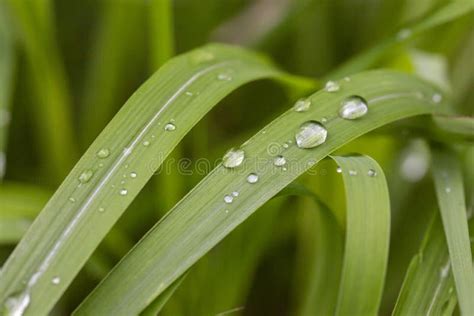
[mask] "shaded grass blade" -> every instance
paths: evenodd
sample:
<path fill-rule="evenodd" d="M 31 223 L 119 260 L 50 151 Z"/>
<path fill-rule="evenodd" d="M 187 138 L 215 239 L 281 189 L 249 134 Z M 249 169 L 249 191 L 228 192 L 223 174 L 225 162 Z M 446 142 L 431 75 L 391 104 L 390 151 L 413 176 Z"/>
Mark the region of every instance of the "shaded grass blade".
<path fill-rule="evenodd" d="M 157 315 L 160 313 L 164 306 L 168 301 L 186 277 L 187 274 L 183 274 L 183 275 L 179 277 L 176 281 L 174 281 L 172 285 L 167 288 L 164 292 L 141 313 L 139 314 L 142 316 L 152 316 Z"/>
<path fill-rule="evenodd" d="M 218 102 L 236 88 L 253 80 L 271 77 L 283 77 L 289 82 L 293 79 L 278 71 L 263 58 L 240 49 L 221 45 L 211 45 L 173 59 L 164 66 L 143 85 L 129 100 L 84 155 L 42 211 L 5 265 L 0 278 L 0 301 L 4 302 L 13 295 L 12 301 L 18 298 L 31 301 L 25 307 L 25 315 L 44 314 L 48 312 L 99 243 L 171 151 L 191 128 Z M 62 282 L 51 287 L 51 279 L 58 276 Z M 175 124 L 175 129 L 164 128 L 169 123 Z M 194 93 L 191 97 L 187 92 Z"/>
<path fill-rule="evenodd" d="M 377 315 L 382 295 L 387 265 L 390 234 L 390 203 L 387 185 L 383 171 L 374 160 L 366 156 L 345 157 L 335 156 L 333 158 L 342 170 L 346 194 L 346 200 L 347 218 L 344 255 L 342 273 L 336 315 Z"/>
<path fill-rule="evenodd" d="M 451 140 L 455 137 L 456 139 L 474 142 L 474 118 L 465 116 L 455 116 L 437 115 L 433 117 L 433 121 L 436 127 L 445 133 L 444 138 Z"/>
<path fill-rule="evenodd" d="M 474 273 L 466 210 L 463 181 L 460 165 L 455 153 L 445 148 L 436 147 L 432 149 L 433 157 L 433 174 L 436 192 L 449 252 L 450 264 L 453 273 L 458 300 L 462 315 L 474 315 Z"/>
<path fill-rule="evenodd" d="M 342 80 L 340 93 L 317 92 L 308 98 L 313 105 L 307 112 L 287 111 L 242 146 L 247 157 L 238 169 L 227 169 L 220 164 L 163 218 L 120 263 L 83 303 L 76 311 L 76 315 L 110 313 L 127 315 L 138 313 L 194 263 L 257 209 L 302 173 L 342 145 L 378 127 L 406 117 L 442 111 L 443 107 L 432 102 L 431 96 L 438 92 L 430 85 L 412 76 L 388 71 L 372 71 L 353 76 L 349 82 Z M 293 139 L 301 124 L 309 120 L 319 120 L 326 118 L 325 124 L 329 135 L 324 145 L 308 150 L 298 149 L 294 143 L 283 151 L 288 165 L 285 169 L 274 165 L 275 153 L 267 148 L 273 144 L 282 144 Z M 363 119 L 352 121 L 342 119 L 337 116 L 341 102 L 350 95 L 360 95 L 368 101 L 369 113 Z M 250 172 L 257 172 L 261 180 L 255 185 L 247 183 L 246 178 Z M 224 196 L 238 190 L 239 196 L 230 204 L 224 203 Z"/>

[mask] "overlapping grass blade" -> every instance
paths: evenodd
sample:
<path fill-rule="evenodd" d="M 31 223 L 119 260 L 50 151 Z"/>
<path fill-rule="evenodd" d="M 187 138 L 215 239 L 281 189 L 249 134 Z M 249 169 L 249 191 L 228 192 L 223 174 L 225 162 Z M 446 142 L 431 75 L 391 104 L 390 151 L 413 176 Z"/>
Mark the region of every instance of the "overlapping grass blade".
<path fill-rule="evenodd" d="M 390 231 L 390 203 L 387 185 L 383 171 L 374 160 L 366 156 L 343 157 L 336 156 L 332 157 L 342 169 L 346 193 L 347 223 L 343 266 L 336 315 L 377 315 L 382 296 L 388 257 Z"/>
<path fill-rule="evenodd" d="M 474 118 L 465 116 L 455 116 L 437 115 L 433 116 L 433 120 L 437 128 L 441 130 L 446 133 L 445 138 L 452 140 L 454 136 L 456 139 L 474 142 Z"/>
<path fill-rule="evenodd" d="M 416 23 L 400 30 L 391 37 L 387 38 L 375 46 L 348 61 L 330 73 L 329 78 L 340 78 L 346 75 L 367 69 L 375 65 L 386 54 L 399 44 L 411 39 L 421 33 L 470 13 L 474 10 L 474 4 L 468 0 L 455 0 L 448 3 L 442 7 L 436 10 L 430 15 L 422 19 Z"/>
<path fill-rule="evenodd" d="M 0 181 L 2 180 L 5 173 L 6 165 L 6 147 L 9 123 L 10 119 L 10 108 L 13 85 L 15 62 L 14 45 L 12 29 L 6 14 L 5 13 L 5 6 L 0 3 Z"/>
<path fill-rule="evenodd" d="M 474 272 L 466 209 L 463 182 L 460 164 L 454 152 L 445 148 L 439 147 L 434 147 L 432 151 L 433 155 L 433 174 L 436 192 L 447 243 L 449 252 L 449 264 L 451 267 L 454 278 L 457 296 L 462 315 L 474 315 Z"/>
<path fill-rule="evenodd" d="M 453 288 L 454 284 L 449 264 L 449 256 L 443 229 L 440 217 L 436 216 L 432 222 L 425 236 L 425 239 L 419 252 L 412 260 L 409 267 L 393 313 L 394 316 L 429 315 L 444 315 L 444 313 L 451 315 L 452 310 L 456 302 L 456 297 Z"/>
<path fill-rule="evenodd" d="M 196 123 L 220 100 L 236 88 L 250 81 L 263 78 L 274 77 L 294 83 L 292 77 L 281 73 L 261 57 L 240 49 L 219 45 L 211 45 L 173 59 L 165 65 L 135 93 L 84 155 L 48 203 L 7 262 L 0 277 L 0 301 L 5 302 L 10 297 L 10 302 L 30 300 L 24 315 L 44 314 L 48 312 L 99 243 L 173 148 Z M 59 277 L 61 282 L 52 286 L 51 281 L 55 277 Z M 310 81 L 298 80 L 297 84 L 303 82 L 312 86 Z"/>
<path fill-rule="evenodd" d="M 76 311 L 77 315 L 109 313 L 128 315 L 138 313 L 203 255 L 264 203 L 306 170 L 342 145 L 376 128 L 397 120 L 412 116 L 443 111 L 443 106 L 432 102 L 432 95 L 438 92 L 430 85 L 412 76 L 386 71 L 374 71 L 356 75 L 340 82 L 341 87 L 339 93 L 318 92 L 307 99 L 313 104 L 309 111 L 301 112 L 289 110 L 241 146 L 247 157 L 239 168 L 230 170 L 221 165 L 216 168 L 160 221 L 122 261 L 82 304 Z M 266 148 L 274 144 L 282 144 L 294 138 L 301 124 L 309 120 L 324 120 L 329 134 L 324 144 L 311 150 L 300 149 L 293 143 L 289 148 L 281 147 L 289 166 L 282 168 L 274 165 L 275 152 Z M 342 101 L 350 95 L 360 95 L 368 101 L 369 112 L 364 118 L 352 121 L 339 118 L 337 114 Z M 250 172 L 257 172 L 260 180 L 256 185 L 247 183 L 246 178 Z M 231 205 L 224 202 L 224 196 L 234 191 L 240 192 Z"/>
<path fill-rule="evenodd" d="M 181 276 L 168 287 L 160 296 L 155 299 L 155 301 L 150 304 L 140 315 L 145 316 L 154 316 L 159 314 L 160 312 L 179 286 L 180 286 L 182 282 L 186 277 L 187 274 L 184 274 Z"/>

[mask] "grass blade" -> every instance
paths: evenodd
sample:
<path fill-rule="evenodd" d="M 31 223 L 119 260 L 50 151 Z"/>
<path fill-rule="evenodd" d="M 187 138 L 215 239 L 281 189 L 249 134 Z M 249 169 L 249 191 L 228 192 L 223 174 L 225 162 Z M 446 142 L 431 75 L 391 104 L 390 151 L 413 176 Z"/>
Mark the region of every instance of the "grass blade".
<path fill-rule="evenodd" d="M 460 166 L 455 154 L 451 151 L 441 148 L 434 148 L 432 152 L 433 154 L 433 174 L 436 192 L 449 251 L 450 261 L 451 268 L 453 272 L 458 300 L 462 315 L 474 315 L 474 272 L 469 234 L 462 175 Z"/>
<path fill-rule="evenodd" d="M 470 117 L 462 116 L 455 116 L 437 115 L 433 116 L 433 120 L 436 127 L 446 133 L 445 138 L 452 140 L 453 136 L 454 137 L 472 142 L 474 141 L 474 118 Z"/>
<path fill-rule="evenodd" d="M 174 55 L 174 39 L 173 16 L 173 4 L 171 0 L 154 0 L 150 2 L 149 16 L 150 28 L 151 32 L 150 36 L 151 50 L 151 64 L 153 69 L 157 69 Z"/>
<path fill-rule="evenodd" d="M 394 316 L 427 315 L 442 315 L 447 302 L 456 301 L 453 289 L 454 284 L 449 265 L 449 257 L 445 238 L 441 221 L 438 215 L 432 222 L 425 236 L 425 239 L 419 252 L 412 260 L 409 267 L 393 313 Z"/>
<path fill-rule="evenodd" d="M 291 80 L 257 55 L 239 49 L 221 45 L 211 45 L 173 59 L 164 66 L 134 94 L 84 155 L 40 214 L 5 265 L 0 278 L 0 301 L 4 302 L 13 295 L 13 299 L 30 300 L 24 315 L 45 314 L 49 311 L 93 251 L 174 147 L 195 124 L 218 102 L 236 88 L 253 80 L 271 77 L 284 77 Z M 61 282 L 51 287 L 51 279 L 60 276 Z M 164 127 L 171 122 L 177 127 L 173 130 Z M 191 97 L 187 92 L 194 93 Z"/>
<path fill-rule="evenodd" d="M 383 171 L 374 160 L 366 156 L 343 157 L 335 156 L 333 158 L 342 170 L 346 193 L 347 215 L 346 234 L 343 267 L 336 315 L 377 315 L 382 296 L 388 257 L 390 231 L 390 203 L 387 185 Z"/>
<path fill-rule="evenodd" d="M 340 81 L 341 89 L 340 93 L 317 92 L 307 99 L 314 105 L 307 112 L 298 112 L 290 110 L 271 123 L 242 146 L 247 158 L 237 170 L 230 170 L 221 165 L 215 169 L 161 220 L 121 262 L 82 304 L 76 311 L 77 315 L 109 313 L 126 315 L 138 313 L 194 263 L 263 204 L 307 169 L 344 144 L 376 128 L 394 121 L 411 116 L 441 111 L 442 107 L 436 106 L 431 97 L 436 91 L 432 86 L 414 77 L 399 73 L 384 71 L 374 71 L 353 76 L 349 81 Z M 274 165 L 275 154 L 266 148 L 274 144 L 282 144 L 294 138 L 302 123 L 312 120 L 328 119 L 325 123 L 329 135 L 324 145 L 311 150 L 298 149 L 294 144 L 283 151 L 289 167 L 283 168 Z M 341 103 L 345 98 L 352 95 L 362 95 L 367 101 L 370 109 L 368 114 L 363 119 L 352 121 L 339 118 L 337 114 Z M 224 202 L 224 196 L 237 190 L 240 197 L 230 205 Z M 260 179 L 257 185 L 247 184 L 246 177 L 251 172 L 257 172 Z"/>
<path fill-rule="evenodd" d="M 181 276 L 170 286 L 152 303 L 139 315 L 143 316 L 151 316 L 158 315 L 168 301 L 186 277 L 186 274 L 184 274 Z"/>

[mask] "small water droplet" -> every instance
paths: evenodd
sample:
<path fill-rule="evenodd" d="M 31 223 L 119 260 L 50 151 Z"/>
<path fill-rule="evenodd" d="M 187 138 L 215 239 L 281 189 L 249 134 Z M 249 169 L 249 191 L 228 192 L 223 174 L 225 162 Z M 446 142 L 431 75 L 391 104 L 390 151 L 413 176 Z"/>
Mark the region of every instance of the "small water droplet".
<path fill-rule="evenodd" d="M 57 277 L 53 277 L 51 281 L 52 284 L 56 285 L 60 284 L 61 280 L 60 277 L 56 276 Z"/>
<path fill-rule="evenodd" d="M 119 192 L 120 195 L 122 196 L 126 196 L 128 194 L 128 190 L 126 189 L 121 189 Z"/>
<path fill-rule="evenodd" d="M 445 190 L 446 193 L 451 193 L 451 188 L 450 187 L 446 187 Z"/>
<path fill-rule="evenodd" d="M 359 173 L 355 170 L 349 170 L 349 175 L 351 176 L 355 176 Z"/>
<path fill-rule="evenodd" d="M 110 154 L 110 150 L 106 148 L 102 148 L 104 149 L 100 149 L 97 153 L 97 157 L 102 159 L 107 158 Z"/>
<path fill-rule="evenodd" d="M 224 202 L 227 204 L 231 204 L 233 201 L 234 197 L 231 195 L 225 195 L 224 198 Z"/>
<path fill-rule="evenodd" d="M 218 73 L 217 79 L 221 81 L 230 81 L 232 80 L 232 76 L 228 74 L 224 73 L 220 73 L 219 75 Z"/>
<path fill-rule="evenodd" d="M 311 101 L 306 99 L 300 99 L 295 103 L 293 107 L 296 112 L 305 112 L 309 110 L 311 106 Z"/>
<path fill-rule="evenodd" d="M 285 157 L 284 157 L 280 155 L 274 158 L 274 160 L 273 164 L 278 167 L 282 167 L 283 166 L 287 163 Z"/>
<path fill-rule="evenodd" d="M 195 94 L 191 93 L 193 92 L 187 91 L 186 90 L 185 95 L 189 96 L 193 96 Z"/>
<path fill-rule="evenodd" d="M 143 146 L 148 147 L 150 144 L 150 142 L 148 141 L 144 141 L 143 144 Z"/>
<path fill-rule="evenodd" d="M 130 175 L 131 178 L 136 178 L 137 177 L 137 173 L 135 172 L 131 172 Z"/>
<path fill-rule="evenodd" d="M 214 54 L 206 50 L 202 49 L 201 49 L 194 52 L 193 53 L 191 57 L 193 62 L 197 64 L 207 62 L 214 60 L 215 57 Z"/>
<path fill-rule="evenodd" d="M 295 136 L 296 143 L 299 148 L 313 148 L 324 143 L 327 137 L 327 131 L 325 127 L 321 124 L 315 121 L 309 121 L 301 125 L 300 130 Z"/>
<path fill-rule="evenodd" d="M 337 82 L 333 81 L 328 81 L 325 85 L 325 91 L 330 92 L 336 92 L 340 90 L 340 86 Z"/>
<path fill-rule="evenodd" d="M 105 208 L 103 207 L 99 207 L 98 211 L 102 213 L 103 212 L 105 211 Z"/>
<path fill-rule="evenodd" d="M 361 117 L 367 114 L 368 110 L 367 101 L 359 96 L 350 96 L 343 101 L 340 109 L 339 114 L 341 118 L 351 120 L 356 119 Z"/>
<path fill-rule="evenodd" d="M 413 32 L 409 29 L 408 29 L 404 28 L 406 29 L 401 29 L 397 34 L 397 39 L 399 40 L 403 40 L 408 38 L 411 37 L 412 33 Z"/>
<path fill-rule="evenodd" d="M 164 127 L 164 130 L 167 131 L 173 131 L 177 128 L 176 127 L 173 123 L 169 122 L 171 123 L 167 123 Z"/>
<path fill-rule="evenodd" d="M 4 312 L 6 316 L 22 316 L 27 308 L 30 302 L 30 297 L 29 293 L 25 292 L 15 296 L 11 296 L 7 298 L 4 304 L 4 309 L 2 312 L 2 316 Z"/>
<path fill-rule="evenodd" d="M 441 102 L 443 98 L 441 94 L 437 93 L 435 93 L 434 95 L 433 93 L 432 100 L 433 102 L 438 104 L 439 103 Z"/>
<path fill-rule="evenodd" d="M 227 168 L 234 168 L 240 166 L 244 160 L 245 156 L 245 152 L 243 151 L 244 150 L 231 148 L 223 157 L 223 166 Z"/>
<path fill-rule="evenodd" d="M 259 176 L 255 173 L 250 173 L 247 177 L 247 182 L 251 184 L 257 183 L 259 179 Z"/>
<path fill-rule="evenodd" d="M 287 149 L 289 146 L 287 143 L 285 143 L 281 146 L 283 146 L 283 148 Z"/>
<path fill-rule="evenodd" d="M 322 123 L 325 123 L 329 120 L 325 117 L 322 117 L 321 120 Z"/>
<path fill-rule="evenodd" d="M 336 170 L 337 173 L 342 173 L 342 169 L 339 165 Z"/>
<path fill-rule="evenodd" d="M 373 177 L 377 176 L 377 172 L 373 169 L 369 169 L 367 174 L 369 175 L 367 176 Z"/>
<path fill-rule="evenodd" d="M 88 170 L 84 170 L 80 175 L 78 179 L 81 183 L 86 183 L 91 179 L 93 175 L 93 171 L 89 169 Z"/>
<path fill-rule="evenodd" d="M 69 200 L 71 203 L 75 203 L 76 201 L 76 199 L 72 197 L 70 197 Z"/>
<path fill-rule="evenodd" d="M 239 196 L 239 192 L 237 191 L 233 191 L 232 194 L 234 197 L 238 197 Z"/>

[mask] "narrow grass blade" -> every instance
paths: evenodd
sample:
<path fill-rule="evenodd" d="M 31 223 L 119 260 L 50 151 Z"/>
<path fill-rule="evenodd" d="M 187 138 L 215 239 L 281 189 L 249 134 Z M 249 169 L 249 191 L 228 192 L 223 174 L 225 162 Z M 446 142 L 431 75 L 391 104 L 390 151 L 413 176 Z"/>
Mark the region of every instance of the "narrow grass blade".
<path fill-rule="evenodd" d="M 382 295 L 387 265 L 390 233 L 390 203 L 387 185 L 383 171 L 374 160 L 366 156 L 345 157 L 335 156 L 333 158 L 342 170 L 346 193 L 347 223 L 343 266 L 336 315 L 377 315 Z"/>
<path fill-rule="evenodd" d="M 24 306 L 26 315 L 44 314 L 48 312 L 99 243 L 171 151 L 191 128 L 220 100 L 238 87 L 253 80 L 271 77 L 282 77 L 291 80 L 259 56 L 240 49 L 221 45 L 210 45 L 174 59 L 165 65 L 133 95 L 84 155 L 42 211 L 5 265 L 0 278 L 0 301 L 5 302 L 10 296 L 19 297 L 30 302 Z M 60 276 L 61 282 L 52 286 L 51 279 Z"/>
<path fill-rule="evenodd" d="M 449 256 L 443 229 L 439 216 L 436 216 L 432 222 L 427 232 L 422 246 L 419 252 L 412 260 L 409 267 L 393 313 L 394 316 L 428 315 L 443 315 L 444 309 L 452 307 L 451 301 L 456 302 L 453 280 L 449 263 Z"/>
<path fill-rule="evenodd" d="M 338 93 L 319 91 L 308 98 L 312 105 L 307 111 L 298 112 L 290 109 L 241 146 L 246 158 L 238 168 L 228 169 L 221 164 L 215 169 L 161 220 L 121 262 L 81 305 L 76 311 L 77 315 L 109 313 L 126 315 L 138 313 L 194 263 L 257 209 L 307 169 L 344 144 L 378 127 L 406 117 L 442 111 L 443 106 L 432 102 L 431 96 L 438 92 L 430 85 L 412 76 L 388 71 L 373 71 L 352 76 L 349 81 L 343 80 L 339 82 L 341 87 Z M 324 144 L 313 149 L 299 149 L 294 142 L 296 133 L 300 131 L 301 124 L 311 120 L 322 120 L 329 134 Z M 361 95 L 368 103 L 369 113 L 359 120 L 346 120 L 338 116 L 342 100 L 353 95 Z M 291 146 L 279 147 L 286 160 L 285 166 L 281 166 L 282 161 L 272 149 L 275 144 L 283 144 L 292 141 Z M 247 176 L 253 172 L 257 173 L 259 180 L 253 184 L 247 182 Z M 225 196 L 238 191 L 238 197 L 233 198 L 231 204 L 226 204 L 230 199 Z"/>
<path fill-rule="evenodd" d="M 438 202 L 440 210 L 449 252 L 450 264 L 453 274 L 460 308 L 462 315 L 474 315 L 474 273 L 466 210 L 463 181 L 460 165 L 455 153 L 445 148 L 433 148 L 433 174 Z"/>
<path fill-rule="evenodd" d="M 158 315 L 168 301 L 186 277 L 187 274 L 183 274 L 183 275 L 179 277 L 176 281 L 174 281 L 172 285 L 168 287 L 165 291 L 140 314 L 142 316 L 154 316 Z"/>
<path fill-rule="evenodd" d="M 421 19 L 419 22 L 405 28 L 400 29 L 397 33 L 381 42 L 377 45 L 365 51 L 351 59 L 329 74 L 328 78 L 338 78 L 367 69 L 373 66 L 388 52 L 399 44 L 411 39 L 416 36 L 437 26 L 443 24 L 470 13 L 474 10 L 474 5 L 471 1 L 465 0 L 455 0 L 448 3 L 444 6 L 438 9 L 427 17 Z"/>
<path fill-rule="evenodd" d="M 474 142 L 474 118 L 465 116 L 455 116 L 437 115 L 433 116 L 433 120 L 436 127 L 446 133 L 443 138 L 447 139 L 452 140 L 454 137 L 458 139 L 467 141 Z"/>
<path fill-rule="evenodd" d="M 33 96 L 31 109 L 34 114 L 32 118 L 36 126 L 41 157 L 49 176 L 47 179 L 56 184 L 62 180 L 67 174 L 77 158 L 77 154 L 70 112 L 72 108 L 64 69 L 54 35 L 52 6 L 50 1 L 22 1 L 10 0 L 6 2 L 10 10 L 13 22 L 18 28 L 29 67 L 31 81 L 33 89 Z"/>
<path fill-rule="evenodd" d="M 9 124 L 10 120 L 10 109 L 14 78 L 15 58 L 14 50 L 13 31 L 6 14 L 5 10 L 5 6 L 2 2 L 0 5 L 0 181 L 3 179 L 6 167 L 6 148 Z"/>
<path fill-rule="evenodd" d="M 173 2 L 170 0 L 155 0 L 150 1 L 149 18 L 150 29 L 151 57 L 151 62 L 152 68 L 156 70 L 174 55 L 174 43 L 173 10 Z"/>

